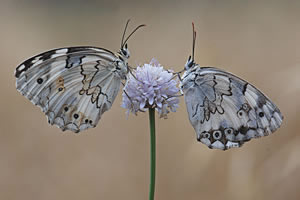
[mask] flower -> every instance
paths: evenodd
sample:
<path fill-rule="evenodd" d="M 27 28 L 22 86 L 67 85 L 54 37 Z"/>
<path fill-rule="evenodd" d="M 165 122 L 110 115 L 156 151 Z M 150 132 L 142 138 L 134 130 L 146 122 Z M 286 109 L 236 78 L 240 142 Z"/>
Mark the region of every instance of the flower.
<path fill-rule="evenodd" d="M 163 67 L 156 60 L 152 59 L 150 64 L 145 64 L 142 66 L 138 66 L 136 70 L 129 74 L 127 81 L 123 90 L 123 94 L 122 107 L 128 109 L 128 113 L 131 112 L 135 114 L 139 111 L 143 112 L 150 108 L 154 108 L 159 112 L 160 116 L 165 118 L 170 111 L 175 112 L 178 107 L 179 102 L 178 93 L 180 91 L 178 87 L 178 78 L 170 71 L 164 70 Z"/>

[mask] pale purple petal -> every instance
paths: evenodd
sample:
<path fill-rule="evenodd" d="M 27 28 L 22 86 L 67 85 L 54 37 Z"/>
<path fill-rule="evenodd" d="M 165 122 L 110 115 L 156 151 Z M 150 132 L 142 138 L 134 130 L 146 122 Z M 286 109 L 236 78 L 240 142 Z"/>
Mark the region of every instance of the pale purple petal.
<path fill-rule="evenodd" d="M 166 117 L 170 111 L 175 112 L 178 107 L 179 101 L 178 96 L 179 88 L 177 87 L 178 83 L 178 79 L 173 79 L 174 75 L 171 71 L 167 71 L 159 64 L 157 60 L 152 59 L 150 64 L 145 64 L 133 71 L 134 76 L 129 75 L 125 86 L 123 90 L 123 98 L 122 107 L 135 114 L 139 111 L 145 111 L 148 107 L 156 108 L 161 117 Z"/>

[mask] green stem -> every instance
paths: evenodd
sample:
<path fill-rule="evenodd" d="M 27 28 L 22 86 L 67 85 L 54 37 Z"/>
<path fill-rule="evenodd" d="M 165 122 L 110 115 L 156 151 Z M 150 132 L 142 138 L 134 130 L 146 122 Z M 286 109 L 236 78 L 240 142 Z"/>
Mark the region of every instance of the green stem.
<path fill-rule="evenodd" d="M 156 158 L 156 151 L 155 126 L 155 109 L 153 108 L 149 108 L 149 113 L 150 131 L 150 181 L 149 196 L 149 200 L 154 200 L 155 186 L 155 176 Z"/>

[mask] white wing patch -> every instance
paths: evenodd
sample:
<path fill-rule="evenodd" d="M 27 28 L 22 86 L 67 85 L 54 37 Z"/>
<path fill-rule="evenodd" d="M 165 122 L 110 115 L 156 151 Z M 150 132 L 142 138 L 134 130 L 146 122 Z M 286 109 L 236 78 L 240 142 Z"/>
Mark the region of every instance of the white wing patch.
<path fill-rule="evenodd" d="M 186 71 L 182 78 L 181 88 L 185 96 L 185 100 L 190 121 L 194 128 L 197 134 L 197 140 L 205 144 L 210 148 L 226 150 L 235 147 L 240 147 L 243 143 L 255 138 L 265 136 L 270 134 L 280 127 L 283 117 L 277 107 L 263 94 L 253 86 L 239 78 L 229 73 L 210 67 L 202 67 L 196 65 Z"/>
<path fill-rule="evenodd" d="M 120 75 L 124 75 L 117 70 L 126 64 L 114 54 L 108 50 L 94 47 L 71 47 L 52 50 L 41 54 L 27 60 L 18 66 L 15 73 L 17 79 L 16 84 L 17 90 L 34 104 L 39 106 L 47 116 L 50 124 L 54 124 L 63 130 L 70 130 L 74 132 L 78 132 L 96 126 L 102 115 L 106 111 L 111 108 L 112 104 L 116 97 L 120 87 L 121 81 Z"/>

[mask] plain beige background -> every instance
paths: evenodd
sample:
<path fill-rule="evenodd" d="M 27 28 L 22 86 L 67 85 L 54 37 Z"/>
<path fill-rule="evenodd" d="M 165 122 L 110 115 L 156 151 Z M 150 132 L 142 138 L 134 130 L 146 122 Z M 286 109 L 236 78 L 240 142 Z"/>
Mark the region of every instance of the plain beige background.
<path fill-rule="evenodd" d="M 57 200 L 106 199 L 140 200 L 148 198 L 149 166 L 149 137 L 147 113 L 141 113 L 137 116 L 131 115 L 126 119 L 125 109 L 120 107 L 121 102 L 120 93 L 109 113 L 105 113 L 97 127 L 77 135 L 70 132 L 62 133 L 58 128 L 48 125 L 45 115 L 15 90 L 14 68 L 27 58 L 49 49 L 66 46 L 89 45 L 103 47 L 115 51 L 119 49 L 121 36 L 126 20 L 131 17 L 130 30 L 142 23 L 148 24 L 145 28 L 137 32 L 128 43 L 132 55 L 129 61 L 132 66 L 148 62 L 154 57 L 164 66 L 178 71 L 182 69 L 191 51 L 192 31 L 190 22 L 194 22 L 197 30 L 196 61 L 203 66 L 215 66 L 231 72 L 250 82 L 259 88 L 276 103 L 285 117 L 282 127 L 274 134 L 264 138 L 252 140 L 241 148 L 227 151 L 211 150 L 196 141 L 195 133 L 189 122 L 182 97 L 178 112 L 170 114 L 168 119 L 157 119 L 157 173 L 156 200 L 175 200 L 224 199 L 263 200 L 300 199 L 300 167 L 299 104 L 300 96 L 300 1 L 222 1 L 212 0 L 198 1 L 109 1 L 63 1 L 53 0 L 45 1 L 32 0 L 28 1 L 0 0 L 0 85 L 1 97 L 0 112 L 0 199 L 11 200 Z"/>

